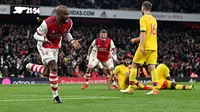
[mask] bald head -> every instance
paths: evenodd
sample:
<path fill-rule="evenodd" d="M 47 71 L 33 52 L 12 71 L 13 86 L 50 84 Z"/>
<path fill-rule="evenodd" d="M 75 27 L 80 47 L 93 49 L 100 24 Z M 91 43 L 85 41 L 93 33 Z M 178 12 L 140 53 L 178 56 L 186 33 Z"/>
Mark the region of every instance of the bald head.
<path fill-rule="evenodd" d="M 56 7 L 56 15 L 57 15 L 61 12 L 68 10 L 68 7 L 64 5 L 60 5 Z"/>
<path fill-rule="evenodd" d="M 66 21 L 69 17 L 69 12 L 70 14 L 68 7 L 64 5 L 60 5 L 56 7 L 56 15 L 58 18 L 60 23 L 65 23 Z"/>

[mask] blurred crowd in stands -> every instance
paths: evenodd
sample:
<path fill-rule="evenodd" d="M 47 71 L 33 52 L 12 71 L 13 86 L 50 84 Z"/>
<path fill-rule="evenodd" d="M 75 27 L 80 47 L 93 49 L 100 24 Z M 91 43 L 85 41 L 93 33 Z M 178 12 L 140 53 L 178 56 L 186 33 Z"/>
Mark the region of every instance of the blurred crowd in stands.
<path fill-rule="evenodd" d="M 32 5 L 51 6 L 56 6 L 62 4 L 66 5 L 70 7 L 83 8 L 88 8 L 107 9 L 112 9 L 131 10 L 140 10 L 140 7 L 143 1 L 146 1 L 144 0 L 1 0 L 0 3 L 1 4 L 6 4 L 25 5 Z M 153 6 L 153 11 L 171 12 L 175 12 L 194 13 L 199 13 L 200 11 L 200 1 L 198 0 L 148 0 L 152 2 Z"/>
<path fill-rule="evenodd" d="M 137 45 L 130 43 L 130 39 L 137 37 L 139 33 L 138 29 L 125 28 L 109 25 L 82 25 L 74 23 L 73 28 L 71 32 L 74 38 L 78 39 L 82 39 L 81 42 L 82 47 L 78 51 L 72 48 L 71 44 L 64 44 L 68 41 L 63 40 L 62 48 L 60 49 L 59 58 L 59 76 L 76 77 L 80 77 L 80 71 L 85 72 L 87 63 L 86 57 L 89 46 L 93 40 L 98 36 L 98 32 L 103 28 L 107 29 L 109 36 L 113 39 L 116 46 L 117 50 L 118 59 L 121 60 L 124 54 L 134 55 Z M 171 57 L 172 61 L 171 66 L 171 75 L 181 77 L 188 77 L 193 73 L 200 74 L 200 45 L 199 47 L 200 39 L 200 30 L 194 29 L 185 30 L 179 29 L 160 29 L 158 32 L 159 52 L 158 63 L 163 62 L 162 61 L 165 56 Z M 30 25 L 8 24 L 0 24 L 0 75 L 7 76 L 22 76 L 18 72 L 22 66 L 25 60 L 27 60 L 33 63 L 41 64 L 40 57 L 37 51 L 36 45 L 36 41 L 33 37 L 35 30 L 38 25 Z M 39 77 L 39 74 L 35 73 L 30 74 L 25 72 L 25 77 Z M 99 72 L 99 68 L 95 68 L 93 76 L 98 76 Z"/>

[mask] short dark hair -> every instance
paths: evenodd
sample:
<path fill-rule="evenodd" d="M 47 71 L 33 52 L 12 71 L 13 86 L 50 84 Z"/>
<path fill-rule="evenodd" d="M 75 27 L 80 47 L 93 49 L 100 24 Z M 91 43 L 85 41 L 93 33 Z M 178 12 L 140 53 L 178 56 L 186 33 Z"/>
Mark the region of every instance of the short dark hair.
<path fill-rule="evenodd" d="M 146 1 L 142 3 L 142 5 L 145 9 L 146 10 L 151 11 L 152 8 L 152 4 L 148 1 Z"/>
<path fill-rule="evenodd" d="M 106 33 L 108 32 L 104 29 L 103 29 L 99 32 L 102 33 Z"/>
<path fill-rule="evenodd" d="M 163 59 L 163 63 L 169 67 L 171 63 L 172 59 L 170 56 L 164 56 Z"/>
<path fill-rule="evenodd" d="M 127 55 L 124 55 L 123 60 L 130 59 L 131 59 L 131 57 Z"/>

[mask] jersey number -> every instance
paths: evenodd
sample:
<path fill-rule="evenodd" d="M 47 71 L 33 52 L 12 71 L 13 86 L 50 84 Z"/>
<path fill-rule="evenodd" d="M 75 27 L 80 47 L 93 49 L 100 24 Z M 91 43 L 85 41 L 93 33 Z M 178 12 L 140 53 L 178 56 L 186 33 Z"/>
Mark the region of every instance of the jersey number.
<path fill-rule="evenodd" d="M 151 30 L 151 34 L 156 35 L 157 33 L 157 31 L 156 24 L 150 24 Z"/>

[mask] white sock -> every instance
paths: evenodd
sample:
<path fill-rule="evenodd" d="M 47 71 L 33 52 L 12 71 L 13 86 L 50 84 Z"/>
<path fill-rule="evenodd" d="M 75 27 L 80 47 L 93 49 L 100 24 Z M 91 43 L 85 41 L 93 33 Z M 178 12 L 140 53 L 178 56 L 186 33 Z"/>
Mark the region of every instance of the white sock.
<path fill-rule="evenodd" d="M 86 81 L 86 84 L 89 84 L 89 81 Z"/>
<path fill-rule="evenodd" d="M 116 82 L 114 81 L 113 80 L 112 85 L 116 85 Z"/>
<path fill-rule="evenodd" d="M 54 97 L 58 96 L 58 91 L 52 91 L 53 98 L 56 98 Z"/>

